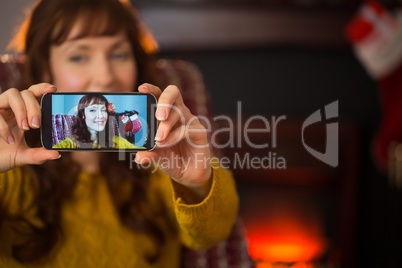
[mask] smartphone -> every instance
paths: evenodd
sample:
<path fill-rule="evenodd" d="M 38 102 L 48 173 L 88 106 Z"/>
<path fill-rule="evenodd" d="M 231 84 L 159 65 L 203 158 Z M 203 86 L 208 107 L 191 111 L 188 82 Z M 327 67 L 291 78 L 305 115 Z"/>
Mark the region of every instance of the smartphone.
<path fill-rule="evenodd" d="M 157 127 L 157 121 L 155 117 L 156 105 L 156 99 L 152 94 L 140 93 L 115 93 L 93 92 L 65 92 L 61 93 L 48 93 L 44 95 L 41 100 L 42 121 L 41 128 L 41 141 L 44 148 L 52 150 L 65 151 L 119 151 L 123 150 L 128 151 L 151 151 L 155 146 L 155 141 L 154 139 Z"/>

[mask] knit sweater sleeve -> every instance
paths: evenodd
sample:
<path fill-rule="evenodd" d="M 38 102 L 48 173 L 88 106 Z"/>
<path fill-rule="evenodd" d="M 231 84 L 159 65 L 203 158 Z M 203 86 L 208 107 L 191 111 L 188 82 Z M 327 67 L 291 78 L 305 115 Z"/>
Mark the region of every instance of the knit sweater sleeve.
<path fill-rule="evenodd" d="M 206 249 L 227 238 L 230 233 L 238 212 L 239 201 L 235 186 L 234 180 L 231 172 L 217 165 L 213 166 L 212 187 L 207 197 L 201 202 L 197 204 L 186 204 L 183 199 L 170 183 L 170 194 L 164 195 L 171 200 L 165 200 L 175 220 L 179 229 L 179 234 L 182 244 L 189 248 L 197 250 L 202 249 Z"/>

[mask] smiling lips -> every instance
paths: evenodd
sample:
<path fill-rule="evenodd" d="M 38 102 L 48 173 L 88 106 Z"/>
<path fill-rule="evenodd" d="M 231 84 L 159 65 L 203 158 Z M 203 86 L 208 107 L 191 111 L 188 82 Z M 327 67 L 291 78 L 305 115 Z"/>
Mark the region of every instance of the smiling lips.
<path fill-rule="evenodd" d="M 95 121 L 94 123 L 99 125 L 102 126 L 105 124 L 105 121 Z"/>

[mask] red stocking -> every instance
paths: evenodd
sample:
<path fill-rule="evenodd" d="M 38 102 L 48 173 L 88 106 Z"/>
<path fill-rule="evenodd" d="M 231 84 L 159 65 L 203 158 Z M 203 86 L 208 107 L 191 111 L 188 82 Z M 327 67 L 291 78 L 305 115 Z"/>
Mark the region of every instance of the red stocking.
<path fill-rule="evenodd" d="M 382 171 L 387 171 L 390 150 L 393 143 L 402 142 L 402 13 L 399 9 L 395 14 L 392 14 L 377 2 L 369 1 L 364 4 L 356 15 L 349 24 L 346 30 L 349 39 L 352 43 L 355 50 L 356 55 L 371 76 L 378 82 L 378 86 L 382 108 L 383 110 L 381 123 L 373 143 L 373 153 L 374 161 Z"/>

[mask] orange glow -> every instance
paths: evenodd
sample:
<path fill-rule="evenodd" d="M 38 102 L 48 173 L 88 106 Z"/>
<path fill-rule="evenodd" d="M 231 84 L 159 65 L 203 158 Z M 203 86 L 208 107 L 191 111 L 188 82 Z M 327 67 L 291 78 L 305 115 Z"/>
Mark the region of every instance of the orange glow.
<path fill-rule="evenodd" d="M 261 262 L 256 264 L 256 268 L 294 268 L 314 268 L 313 264 L 309 263 L 300 262 L 296 263 L 291 266 L 285 264 L 277 263 Z"/>
<path fill-rule="evenodd" d="M 262 263 L 257 263 L 256 266 L 256 268 L 274 268 L 273 264 L 264 262 L 260 262 Z"/>
<path fill-rule="evenodd" d="M 264 203 L 261 198 L 250 204 L 249 208 L 244 209 L 244 222 L 246 229 L 246 234 L 248 241 L 250 254 L 253 259 L 265 263 L 273 263 L 276 265 L 282 263 L 286 265 L 292 264 L 291 268 L 311 268 L 309 264 L 320 259 L 326 252 L 329 247 L 329 242 L 325 236 L 322 210 L 317 204 L 316 200 L 310 199 L 302 193 L 296 192 L 281 197 L 280 192 L 269 196 Z"/>
<path fill-rule="evenodd" d="M 291 268 L 314 268 L 313 264 L 301 262 L 299 263 L 297 263 L 291 266 Z"/>
<path fill-rule="evenodd" d="M 247 235 L 249 242 L 249 251 L 252 258 L 256 260 L 260 260 L 268 262 L 274 262 L 296 263 L 293 268 L 310 268 L 305 264 L 311 261 L 319 259 L 325 252 L 328 246 L 327 241 L 322 235 L 322 231 L 319 224 L 310 221 L 308 225 L 304 224 L 302 220 L 297 220 L 296 218 L 278 217 L 282 219 L 264 221 L 250 222 L 246 223 Z"/>
<path fill-rule="evenodd" d="M 320 257 L 323 254 L 326 247 L 326 243 L 324 238 L 317 237 L 289 236 L 263 236 L 259 235 L 258 237 L 249 236 L 249 240 L 250 244 L 249 248 L 251 256 L 255 259 L 273 262 L 301 262 L 310 261 Z M 308 268 L 304 266 L 295 266 L 298 268 Z"/>

